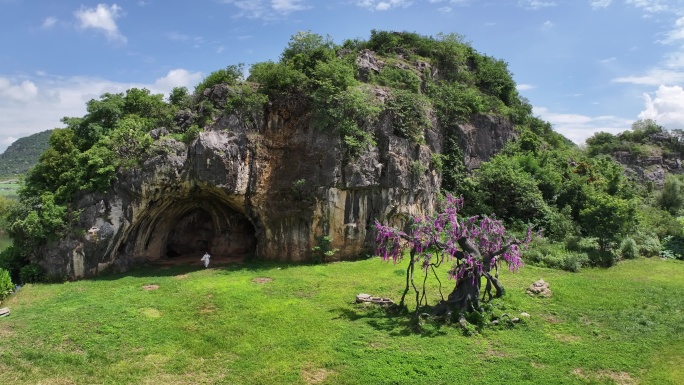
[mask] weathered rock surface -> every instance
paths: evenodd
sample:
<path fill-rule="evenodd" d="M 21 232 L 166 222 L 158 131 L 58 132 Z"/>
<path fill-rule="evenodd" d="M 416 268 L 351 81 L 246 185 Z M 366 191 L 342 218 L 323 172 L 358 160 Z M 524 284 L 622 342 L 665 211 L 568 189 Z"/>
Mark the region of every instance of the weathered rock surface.
<path fill-rule="evenodd" d="M 668 174 L 680 174 L 684 173 L 684 168 L 682 165 L 681 154 L 675 153 L 665 155 L 637 156 L 625 151 L 620 151 L 613 154 L 614 159 L 620 163 L 625 168 L 625 172 L 627 176 L 644 183 L 650 182 L 659 187 L 662 187 Z"/>
<path fill-rule="evenodd" d="M 431 155 L 442 150 L 444 134 L 436 122 L 425 132 L 425 143 L 414 143 L 394 135 L 389 114 L 383 114 L 372 129 L 377 145 L 352 158 L 344 150 L 338 133 L 315 127 L 306 105 L 298 100 L 283 100 L 266 105 L 263 115 L 247 122 L 235 115 L 221 115 L 193 141 L 187 145 L 168 136 L 165 129 L 157 129 L 151 134 L 158 139 L 141 167 L 120 171 L 117 180 L 107 192 L 83 195 L 78 201 L 77 209 L 82 210 L 77 225 L 89 231 L 74 235 L 44 249 L 39 261 L 51 274 L 72 279 L 93 276 L 105 270 L 121 271 L 142 263 L 181 256 L 200 256 L 208 250 L 213 257 L 253 257 L 266 260 L 297 261 L 308 260 L 320 236 L 330 236 L 332 249 L 339 249 L 332 259 L 350 259 L 367 253 L 373 237 L 372 228 L 375 219 L 403 227 L 409 217 L 433 210 L 442 177 L 431 165 Z M 461 138 L 467 165 L 474 168 L 492 155 L 514 136 L 513 126 L 499 117 L 477 116 L 462 126 Z M 226 87 L 208 90 L 206 97 L 225 100 Z M 190 111 L 181 111 L 176 120 L 186 125 L 193 119 Z M 368 57 L 369 71 L 376 64 Z M 424 167 L 409 167 L 420 162 Z"/>
<path fill-rule="evenodd" d="M 544 281 L 545 280 L 541 279 L 530 285 L 526 292 L 531 295 L 541 297 L 548 298 L 552 296 L 552 292 L 549 287 L 550 287 L 549 283 Z"/>

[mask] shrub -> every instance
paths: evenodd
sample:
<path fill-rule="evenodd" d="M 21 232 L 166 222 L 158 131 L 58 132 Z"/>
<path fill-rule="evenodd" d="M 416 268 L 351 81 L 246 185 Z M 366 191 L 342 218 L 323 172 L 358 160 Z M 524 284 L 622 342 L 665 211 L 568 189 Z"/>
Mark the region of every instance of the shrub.
<path fill-rule="evenodd" d="M 580 251 L 582 250 L 581 245 L 583 238 L 579 236 L 575 235 L 569 235 L 564 238 L 564 242 L 565 246 L 568 250 L 576 251 Z"/>
<path fill-rule="evenodd" d="M 621 242 L 619 251 L 621 256 L 626 259 L 633 259 L 638 256 L 639 252 L 636 241 L 634 239 L 627 237 L 622 240 Z"/>
<path fill-rule="evenodd" d="M 332 237 L 325 235 L 327 236 L 321 236 L 317 238 L 317 245 L 312 248 L 311 261 L 314 263 L 321 263 L 325 262 L 326 257 L 332 257 L 340 249 L 333 248 L 331 247 L 332 243 Z"/>
<path fill-rule="evenodd" d="M 36 283 L 45 281 L 45 270 L 41 266 L 34 264 L 29 264 L 21 268 L 19 273 L 20 281 L 23 284 L 32 283 Z"/>
<path fill-rule="evenodd" d="M 306 186 L 306 179 L 300 179 L 293 182 L 292 183 L 291 190 L 294 197 L 298 200 L 303 200 L 304 196 L 304 190 Z"/>
<path fill-rule="evenodd" d="M 612 251 L 599 249 L 597 250 L 592 250 L 588 252 L 589 261 L 590 265 L 598 267 L 610 267 L 614 265 L 618 261 L 615 255 Z"/>
<path fill-rule="evenodd" d="M 260 91 L 267 95 L 277 95 L 303 92 L 309 82 L 308 78 L 305 74 L 288 64 L 269 62 L 255 63 L 251 68 L 248 80 L 260 84 Z"/>
<path fill-rule="evenodd" d="M 395 90 L 392 94 L 392 96 L 387 102 L 387 109 L 390 113 L 392 118 L 392 124 L 394 128 L 394 134 L 400 137 L 408 139 L 414 143 L 419 143 L 424 142 L 424 130 L 430 127 L 430 121 L 428 117 L 427 111 L 430 105 L 429 101 L 425 96 L 404 91 Z"/>
<path fill-rule="evenodd" d="M 539 238 L 535 239 L 530 245 L 529 249 L 523 252 L 523 258 L 525 262 L 530 264 L 573 272 L 578 272 L 581 268 L 589 265 L 589 258 L 586 252 L 570 252 L 565 248 L 563 244 L 550 242 L 547 238 Z"/>
<path fill-rule="evenodd" d="M 639 254 L 646 257 L 651 257 L 660 255 L 661 245 L 660 240 L 656 236 L 648 234 L 648 236 L 644 237 L 642 241 L 638 245 L 639 250 Z"/>
<path fill-rule="evenodd" d="M 661 256 L 665 258 L 673 259 L 677 259 L 684 260 L 684 237 L 667 236 L 663 240 L 661 247 Z"/>
<path fill-rule="evenodd" d="M 671 175 L 666 178 L 663 189 L 657 197 L 657 203 L 660 208 L 669 212 L 675 216 L 681 208 L 684 207 L 684 183 L 676 175 Z"/>
<path fill-rule="evenodd" d="M 24 254 L 17 245 L 12 245 L 0 253 L 0 269 L 8 271 L 12 280 L 16 282 L 20 282 L 20 271 L 22 267 L 28 264 L 28 260 Z"/>
<path fill-rule="evenodd" d="M 425 165 L 419 160 L 417 160 L 409 163 L 409 171 L 411 175 L 417 178 L 421 177 L 425 173 L 426 169 Z"/>
<path fill-rule="evenodd" d="M 233 85 L 238 83 L 243 78 L 243 67 L 242 63 L 237 65 L 230 65 L 223 69 L 218 70 L 211 73 L 198 84 L 195 88 L 195 95 L 201 95 L 203 91 L 219 84 L 224 84 L 222 83 Z"/>
<path fill-rule="evenodd" d="M 589 265 L 589 256 L 585 253 L 569 253 L 566 254 L 561 268 L 566 271 L 573 272 L 579 272 L 581 268 Z"/>
<path fill-rule="evenodd" d="M 0 268 L 0 300 L 4 299 L 12 293 L 14 289 L 14 286 L 11 279 L 8 271 Z"/>
<path fill-rule="evenodd" d="M 376 79 L 379 84 L 384 86 L 406 90 L 417 94 L 420 91 L 421 81 L 420 77 L 411 70 L 388 66 L 383 69 L 378 75 Z"/>

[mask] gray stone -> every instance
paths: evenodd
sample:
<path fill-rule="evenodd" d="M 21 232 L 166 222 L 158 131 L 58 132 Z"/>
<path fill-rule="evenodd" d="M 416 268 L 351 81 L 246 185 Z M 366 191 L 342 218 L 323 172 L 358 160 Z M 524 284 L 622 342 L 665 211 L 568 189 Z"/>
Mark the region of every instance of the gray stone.
<path fill-rule="evenodd" d="M 532 283 L 526 292 L 531 295 L 543 297 L 547 298 L 552 296 L 552 292 L 549 288 L 549 284 L 542 279 Z"/>

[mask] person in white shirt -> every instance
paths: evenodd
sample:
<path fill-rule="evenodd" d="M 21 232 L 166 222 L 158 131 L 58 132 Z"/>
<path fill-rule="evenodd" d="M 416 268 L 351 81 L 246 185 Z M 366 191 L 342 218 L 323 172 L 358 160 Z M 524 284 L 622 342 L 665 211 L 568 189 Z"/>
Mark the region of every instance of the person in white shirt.
<path fill-rule="evenodd" d="M 207 251 L 201 259 L 202 263 L 203 261 L 204 263 L 205 268 L 208 268 L 210 260 L 210 255 Z"/>

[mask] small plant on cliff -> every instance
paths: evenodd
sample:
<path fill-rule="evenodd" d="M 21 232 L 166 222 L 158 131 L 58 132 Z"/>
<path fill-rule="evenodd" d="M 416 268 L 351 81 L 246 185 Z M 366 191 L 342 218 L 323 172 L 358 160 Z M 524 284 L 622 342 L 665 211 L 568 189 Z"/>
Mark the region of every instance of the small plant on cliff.
<path fill-rule="evenodd" d="M 304 196 L 304 190 L 306 183 L 306 179 L 301 179 L 297 180 L 292 183 L 291 190 L 294 197 L 298 200 L 303 200 Z"/>
<path fill-rule="evenodd" d="M 325 262 L 326 258 L 329 258 L 335 255 L 335 253 L 340 250 L 336 248 L 332 248 L 332 237 L 325 235 L 317 238 L 317 245 L 312 248 L 312 254 L 311 261 L 314 263 L 321 263 Z"/>
<path fill-rule="evenodd" d="M 392 227 L 376 222 L 375 227 L 377 234 L 375 241 L 377 247 L 376 252 L 383 260 L 396 262 L 404 257 L 404 249 L 409 251 L 409 262 L 406 272 L 406 285 L 398 307 L 407 310 L 405 299 L 410 290 L 414 290 L 416 306 L 413 315 L 414 322 L 418 321 L 419 314 L 429 311 L 433 316 L 442 317 L 447 323 L 456 318 L 462 326 L 467 327 L 466 314 L 473 312 L 482 313 L 481 299 L 499 297 L 503 296 L 504 290 L 498 279 L 498 270 L 504 261 L 512 272 L 524 265 L 520 255 L 522 245 L 530 244 L 532 232 L 528 228 L 526 240 L 519 240 L 507 234 L 502 222 L 487 216 L 460 217 L 459 212 L 463 206 L 463 199 L 447 195 L 443 209 L 434 215 L 414 218 L 411 231 L 407 233 Z M 435 270 L 446 261 L 453 261 L 454 265 L 449 271 L 449 278 L 455 279 L 455 285 L 451 293 L 445 299 L 441 291 L 442 283 Z M 441 300 L 434 306 L 429 308 L 426 294 L 428 277 L 433 274 L 438 283 Z M 416 284 L 416 264 L 423 271 L 422 288 Z M 481 293 L 481 283 L 484 278 L 485 284 L 484 293 Z"/>

